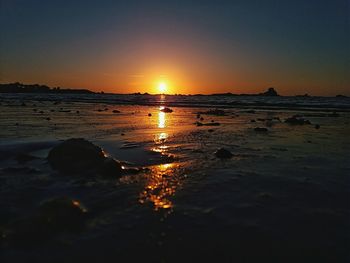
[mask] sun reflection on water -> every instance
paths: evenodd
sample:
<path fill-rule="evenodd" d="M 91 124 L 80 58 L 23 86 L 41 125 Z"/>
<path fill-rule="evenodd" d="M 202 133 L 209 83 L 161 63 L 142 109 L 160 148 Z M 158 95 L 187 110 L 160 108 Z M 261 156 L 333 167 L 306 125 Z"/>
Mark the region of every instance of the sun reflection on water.
<path fill-rule="evenodd" d="M 181 184 L 182 180 L 179 171 L 179 164 L 170 163 L 166 163 L 149 167 L 151 171 L 145 175 L 146 179 L 145 185 L 139 196 L 139 202 L 142 204 L 151 203 L 156 211 L 163 209 L 168 212 L 172 211 L 173 205 L 171 198 L 175 193 L 177 189 Z M 169 135 L 164 128 L 169 128 L 167 124 L 167 117 L 166 113 L 161 111 L 165 106 L 160 106 L 158 114 L 158 122 L 157 128 L 162 129 L 155 134 L 154 142 L 155 146 L 151 150 L 158 153 L 165 157 L 168 157 L 169 146 L 167 146 Z M 164 105 L 165 99 L 165 95 L 160 97 L 161 104 Z"/>
<path fill-rule="evenodd" d="M 157 211 L 161 209 L 169 209 L 173 208 L 173 203 L 170 199 L 175 193 L 177 188 L 181 185 L 181 181 L 174 171 L 178 166 L 172 163 L 168 163 L 155 166 L 151 168 L 151 173 L 148 178 L 145 186 L 143 190 L 140 194 L 139 200 L 141 204 L 149 202 L 153 204 L 155 210 Z"/>
<path fill-rule="evenodd" d="M 164 112 L 159 112 L 158 115 L 158 128 L 165 128 L 166 126 L 166 119 L 165 115 L 166 116 Z"/>

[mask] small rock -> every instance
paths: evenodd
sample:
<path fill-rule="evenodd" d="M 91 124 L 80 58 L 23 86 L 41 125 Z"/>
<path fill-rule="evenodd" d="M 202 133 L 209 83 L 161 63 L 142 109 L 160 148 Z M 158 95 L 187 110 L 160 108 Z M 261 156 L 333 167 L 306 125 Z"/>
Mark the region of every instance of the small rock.
<path fill-rule="evenodd" d="M 102 165 L 106 157 L 105 157 L 103 152 L 101 148 L 84 139 L 78 138 L 74 138 L 65 141 L 62 143 L 56 146 L 49 152 L 48 159 L 50 166 L 54 169 L 60 172 L 67 173 L 78 173 L 90 172 L 91 170 L 95 170 Z"/>
<path fill-rule="evenodd" d="M 218 158 L 222 159 L 226 158 L 230 158 L 234 155 L 231 152 L 224 148 L 222 148 L 218 149 L 215 153 L 215 156 Z"/>
<path fill-rule="evenodd" d="M 148 113 L 148 116 L 151 117 L 153 115 L 150 113 Z"/>
<path fill-rule="evenodd" d="M 81 138 L 75 138 L 64 141 L 63 143 L 56 146 L 49 152 L 48 159 L 50 165 L 53 169 L 62 173 L 84 175 L 94 175 L 113 176 L 120 177 L 128 169 L 122 169 L 122 166 L 119 161 L 106 157 L 101 148 L 86 140 Z"/>
<path fill-rule="evenodd" d="M 114 110 L 111 112 L 116 113 L 120 113 L 120 111 L 118 110 Z"/>
<path fill-rule="evenodd" d="M 56 197 L 43 202 L 31 215 L 11 222 L 7 227 L 9 231 L 6 236 L 7 242 L 15 245 L 19 245 L 22 247 L 29 247 L 46 241 L 56 235 L 63 233 L 76 233 L 81 231 L 85 226 L 87 210 L 83 207 L 79 201 L 66 197 Z"/>
<path fill-rule="evenodd" d="M 172 113 L 173 111 L 173 110 L 167 107 L 165 107 L 159 110 L 165 113 Z"/>
<path fill-rule="evenodd" d="M 253 131 L 260 132 L 268 132 L 268 129 L 263 127 L 257 127 L 253 129 L 255 130 Z"/>
<path fill-rule="evenodd" d="M 303 119 L 303 118 L 298 115 L 295 115 L 291 117 L 286 119 L 285 122 L 286 123 L 293 125 L 299 125 L 310 124 L 312 123 L 308 120 Z"/>
<path fill-rule="evenodd" d="M 220 123 L 215 122 L 205 123 L 197 122 L 195 123 L 198 127 L 203 126 L 220 126 Z"/>
<path fill-rule="evenodd" d="M 315 129 L 320 129 L 320 125 L 318 124 L 316 124 L 315 127 Z"/>
<path fill-rule="evenodd" d="M 254 123 L 257 121 L 253 119 L 249 122 Z"/>

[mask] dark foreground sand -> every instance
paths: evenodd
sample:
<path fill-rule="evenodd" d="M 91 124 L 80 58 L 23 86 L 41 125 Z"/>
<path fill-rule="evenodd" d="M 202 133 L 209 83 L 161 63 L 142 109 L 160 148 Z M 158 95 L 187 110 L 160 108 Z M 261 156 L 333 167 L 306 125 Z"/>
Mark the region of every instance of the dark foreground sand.
<path fill-rule="evenodd" d="M 345 112 L 334 114 L 318 111 L 307 112 L 234 109 L 226 110 L 223 116 L 196 113 L 208 109 L 174 108 L 172 113 L 161 112 L 158 107 L 138 106 L 118 106 L 78 103 L 28 102 L 22 106 L 20 102 L 13 101 L 0 104 L 0 225 L 1 239 L 0 256 L 1 262 L 265 262 L 349 262 L 350 232 L 350 161 L 350 114 Z M 125 167 L 148 168 L 141 172 L 120 177 L 108 177 L 61 174 L 51 168 L 46 158 L 49 151 L 63 140 L 71 138 L 84 138 L 101 147 L 107 156 L 123 161 Z M 80 217 L 67 208 L 48 207 L 50 212 L 42 209 L 43 204 L 58 199 L 72 201 L 84 214 Z M 283 121 L 295 114 L 301 115 L 313 124 L 291 125 Z M 225 148 L 233 154 L 232 158 L 220 159 L 213 154 L 220 148 Z M 268 132 L 253 130 L 258 127 L 267 128 Z"/>

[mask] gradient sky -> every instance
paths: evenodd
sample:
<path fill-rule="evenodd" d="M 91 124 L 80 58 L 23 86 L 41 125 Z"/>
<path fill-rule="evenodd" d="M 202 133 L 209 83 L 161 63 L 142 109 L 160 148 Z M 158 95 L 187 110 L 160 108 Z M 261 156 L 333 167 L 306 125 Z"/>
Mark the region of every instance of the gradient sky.
<path fill-rule="evenodd" d="M 138 92 L 157 92 L 156 87 L 160 81 L 166 82 L 170 93 L 215 93 L 219 92 L 250 93 L 260 92 L 273 85 L 283 95 L 305 94 L 322 95 L 350 94 L 350 12 L 348 0 L 263 0 L 248 0 L 210 1 L 204 0 L 144 1 L 72 0 L 68 1 L 16 0 L 0 0 L 0 83 L 10 82 L 37 83 L 70 88 L 86 88 L 96 91 L 123 93 Z"/>

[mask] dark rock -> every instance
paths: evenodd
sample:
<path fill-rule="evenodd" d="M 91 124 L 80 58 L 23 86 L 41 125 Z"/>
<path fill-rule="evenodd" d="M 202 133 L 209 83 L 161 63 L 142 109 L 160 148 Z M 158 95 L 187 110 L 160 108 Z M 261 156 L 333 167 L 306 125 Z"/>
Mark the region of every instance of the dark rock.
<path fill-rule="evenodd" d="M 279 96 L 279 95 L 275 89 L 276 88 L 270 87 L 266 92 L 258 94 L 261 96 Z"/>
<path fill-rule="evenodd" d="M 315 127 L 315 129 L 320 129 L 320 125 L 318 124 L 316 124 Z"/>
<path fill-rule="evenodd" d="M 255 130 L 253 131 L 260 132 L 268 132 L 268 129 L 263 127 L 257 127 L 253 129 Z"/>
<path fill-rule="evenodd" d="M 111 158 L 105 158 L 105 159 L 100 170 L 100 173 L 105 176 L 108 176 L 119 177 L 124 171 L 120 162 L 115 160 Z"/>
<path fill-rule="evenodd" d="M 214 129 L 209 129 L 208 132 L 214 132 Z"/>
<path fill-rule="evenodd" d="M 335 98 L 348 98 L 348 97 L 344 95 L 339 94 L 335 96 L 337 97 Z"/>
<path fill-rule="evenodd" d="M 165 113 L 172 113 L 173 111 L 173 110 L 167 107 L 165 107 L 159 110 Z"/>
<path fill-rule="evenodd" d="M 148 116 L 151 117 L 153 115 L 150 113 L 148 113 Z"/>
<path fill-rule="evenodd" d="M 22 106 L 27 106 L 23 101 L 21 105 Z"/>
<path fill-rule="evenodd" d="M 116 113 L 120 113 L 120 111 L 118 110 L 114 110 L 111 112 Z"/>
<path fill-rule="evenodd" d="M 81 112 L 78 110 L 75 112 L 78 114 Z"/>
<path fill-rule="evenodd" d="M 222 159 L 229 158 L 230 158 L 234 155 L 231 152 L 224 148 L 222 148 L 218 149 L 215 153 L 215 156 L 218 158 Z"/>
<path fill-rule="evenodd" d="M 65 197 L 58 197 L 45 201 L 38 207 L 34 213 L 24 218 L 13 221 L 7 227 L 8 231 L 8 235 L 6 235 L 6 241 L 11 244 L 29 247 L 46 241 L 56 235 L 63 233 L 76 233 L 81 231 L 85 226 L 85 222 L 87 211 L 80 203 L 79 201 Z"/>
<path fill-rule="evenodd" d="M 285 122 L 286 123 L 293 125 L 299 125 L 310 124 L 312 123 L 308 120 L 305 120 L 304 118 L 297 116 L 299 115 L 295 115 L 291 117 L 286 119 Z"/>
<path fill-rule="evenodd" d="M 254 123 L 257 121 L 253 119 L 249 122 Z"/>
<path fill-rule="evenodd" d="M 220 123 L 215 122 L 205 123 L 197 122 L 195 123 L 198 127 L 203 126 L 220 126 Z"/>
<path fill-rule="evenodd" d="M 78 138 L 74 138 L 65 141 L 52 149 L 49 153 L 48 158 L 49 163 L 52 168 L 60 172 L 67 173 L 73 173 L 80 172 L 78 173 L 90 172 L 91 170 L 95 170 L 103 165 L 105 158 L 104 154 L 101 148 L 84 139 Z"/>
<path fill-rule="evenodd" d="M 303 98 L 307 97 L 310 97 L 310 95 L 306 93 L 303 95 L 296 95 L 296 97 L 305 97 Z"/>
<path fill-rule="evenodd" d="M 46 120 L 49 121 L 52 119 L 49 117 L 47 117 Z"/>
<path fill-rule="evenodd" d="M 200 121 L 204 121 L 204 118 L 202 117 L 201 116 Z"/>
<path fill-rule="evenodd" d="M 58 197 L 45 201 L 39 206 L 40 214 L 50 220 L 48 220 L 51 224 L 55 224 L 63 228 L 73 228 L 77 227 L 80 223 L 81 217 L 84 216 L 87 211 L 87 209 L 83 207 L 79 201 L 66 197 Z"/>
<path fill-rule="evenodd" d="M 125 174 L 129 173 L 129 169 L 124 169 L 119 161 L 115 160 L 112 158 L 106 157 L 101 148 L 84 139 L 78 138 L 79 139 L 74 138 L 65 141 L 55 147 L 49 152 L 48 161 L 51 167 L 61 173 L 68 174 L 85 175 L 83 176 L 93 175 L 112 176 L 119 177 Z"/>
<path fill-rule="evenodd" d="M 197 117 L 198 120 L 200 118 L 200 114 L 197 114 L 196 118 Z"/>

